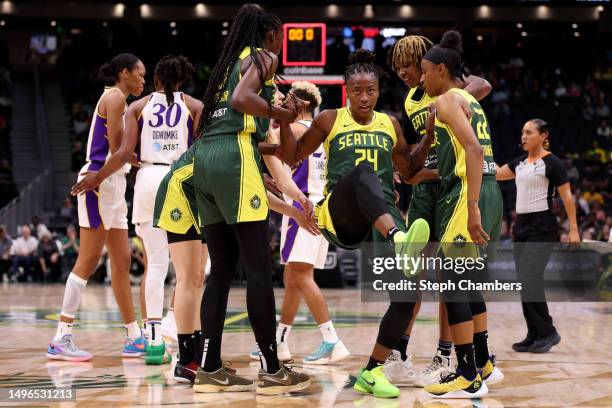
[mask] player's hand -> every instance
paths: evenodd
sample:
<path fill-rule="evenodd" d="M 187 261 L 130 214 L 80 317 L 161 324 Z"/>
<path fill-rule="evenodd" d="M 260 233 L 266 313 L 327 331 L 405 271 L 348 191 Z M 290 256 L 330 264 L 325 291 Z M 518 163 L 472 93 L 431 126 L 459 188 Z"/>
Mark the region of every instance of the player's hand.
<path fill-rule="evenodd" d="M 101 182 L 98 177 L 98 171 L 87 171 L 80 174 L 80 175 L 84 176 L 81 180 L 71 187 L 71 195 L 76 196 L 92 190 L 98 187 Z"/>
<path fill-rule="evenodd" d="M 468 231 L 473 242 L 478 245 L 485 245 L 490 239 L 487 233 L 483 230 L 481 222 L 481 216 L 478 204 L 474 204 L 472 205 L 468 205 Z"/>
<path fill-rule="evenodd" d="M 272 177 L 265 173 L 263 174 L 263 178 L 264 184 L 266 189 L 276 196 L 280 198 L 282 198 L 282 193 L 277 186 L 275 181 Z"/>
<path fill-rule="evenodd" d="M 314 217 L 308 217 L 304 211 L 298 210 L 296 208 L 296 214 L 294 218 L 300 227 L 304 229 L 312 235 L 316 236 L 320 235 L 320 231 Z"/>
<path fill-rule="evenodd" d="M 310 199 L 304 195 L 302 195 L 298 201 L 300 204 L 303 210 L 308 218 L 313 218 L 314 220 L 314 207 Z"/>
<path fill-rule="evenodd" d="M 140 168 L 141 167 L 141 163 L 138 159 L 138 157 L 136 153 L 132 153 L 132 156 L 130 160 L 129 159 L 129 164 L 134 167 Z"/>
<path fill-rule="evenodd" d="M 571 250 L 579 249 L 581 240 L 577 229 L 570 229 L 567 242 L 568 242 L 568 249 Z"/>

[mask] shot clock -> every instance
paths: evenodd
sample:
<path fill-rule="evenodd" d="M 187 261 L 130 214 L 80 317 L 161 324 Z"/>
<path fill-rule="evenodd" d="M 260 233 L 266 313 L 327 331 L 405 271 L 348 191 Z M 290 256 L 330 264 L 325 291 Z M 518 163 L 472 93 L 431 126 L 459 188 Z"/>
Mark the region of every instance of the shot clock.
<path fill-rule="evenodd" d="M 326 23 L 287 23 L 283 25 L 284 36 L 283 43 L 283 66 L 325 66 L 326 62 Z"/>

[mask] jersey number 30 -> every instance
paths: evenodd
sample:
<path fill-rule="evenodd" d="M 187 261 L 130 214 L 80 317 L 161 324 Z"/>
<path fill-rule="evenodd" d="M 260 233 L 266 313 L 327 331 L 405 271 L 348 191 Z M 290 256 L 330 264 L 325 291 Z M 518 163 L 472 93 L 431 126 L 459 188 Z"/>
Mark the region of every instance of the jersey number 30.
<path fill-rule="evenodd" d="M 179 123 L 182 113 L 180 105 L 174 103 L 167 108 L 164 104 L 157 103 L 153 106 L 159 109 L 151 114 L 155 117 L 155 123 L 151 120 L 149 120 L 149 126 L 155 128 L 160 126 L 164 124 L 170 128 L 174 127 Z"/>
<path fill-rule="evenodd" d="M 355 149 L 355 153 L 360 155 L 355 161 L 355 166 L 357 166 L 360 162 L 365 161 L 372 163 L 374 171 L 378 171 L 378 150 L 368 149 Z"/>

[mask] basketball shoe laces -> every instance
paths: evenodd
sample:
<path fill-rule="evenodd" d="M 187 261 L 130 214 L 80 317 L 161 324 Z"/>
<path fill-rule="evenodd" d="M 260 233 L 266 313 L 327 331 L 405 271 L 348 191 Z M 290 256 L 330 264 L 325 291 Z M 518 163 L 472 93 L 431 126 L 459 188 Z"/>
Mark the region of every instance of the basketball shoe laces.
<path fill-rule="evenodd" d="M 442 367 L 442 361 L 441 357 L 437 356 L 434 356 L 430 364 L 425 368 L 424 373 L 425 374 L 430 374 Z"/>

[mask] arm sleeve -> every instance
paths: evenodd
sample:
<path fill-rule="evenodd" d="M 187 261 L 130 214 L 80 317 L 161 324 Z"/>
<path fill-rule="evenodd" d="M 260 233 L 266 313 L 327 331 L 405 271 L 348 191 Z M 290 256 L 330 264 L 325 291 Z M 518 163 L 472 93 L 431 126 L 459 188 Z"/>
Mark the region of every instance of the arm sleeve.
<path fill-rule="evenodd" d="M 545 158 L 546 166 L 546 176 L 554 186 L 558 187 L 568 182 L 567 172 L 563 163 L 559 158 L 551 154 Z"/>
<path fill-rule="evenodd" d="M 508 162 L 508 166 L 513 173 L 517 173 L 515 171 L 515 168 L 519 165 L 522 160 L 524 160 L 525 156 L 523 155 L 524 156 L 520 156 Z"/>

